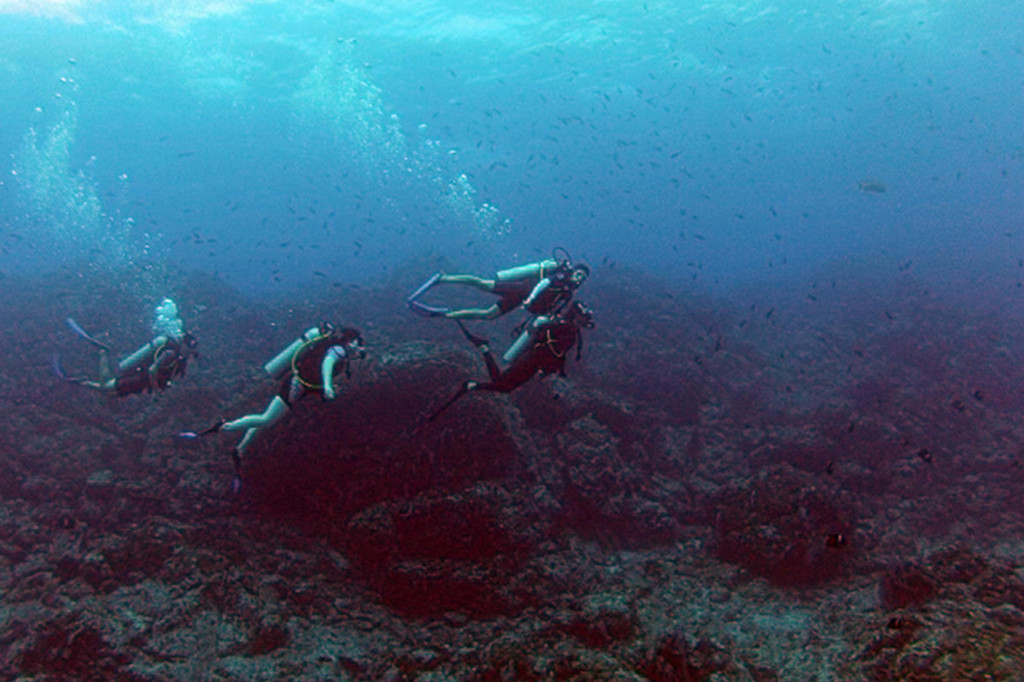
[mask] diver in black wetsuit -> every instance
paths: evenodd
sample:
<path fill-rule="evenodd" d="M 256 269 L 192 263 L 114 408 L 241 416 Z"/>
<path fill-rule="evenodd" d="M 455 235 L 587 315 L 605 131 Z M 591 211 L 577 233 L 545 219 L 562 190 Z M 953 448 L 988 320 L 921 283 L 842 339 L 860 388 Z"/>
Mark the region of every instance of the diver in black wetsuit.
<path fill-rule="evenodd" d="M 349 376 L 351 360 L 365 356 L 362 336 L 358 330 L 348 327 L 338 329 L 326 322 L 308 330 L 263 367 L 269 375 L 281 381 L 278 392 L 263 412 L 244 416 L 230 421 L 222 420 L 203 430 L 180 432 L 179 437 L 194 438 L 221 431 L 245 431 L 241 440 L 231 453 L 236 470 L 233 489 L 237 492 L 241 482 L 240 474 L 242 457 L 257 435 L 275 424 L 288 414 L 297 401 L 306 395 L 319 394 L 326 400 L 333 400 L 336 394 L 334 379 L 342 372 Z"/>
<path fill-rule="evenodd" d="M 488 347 L 488 340 L 471 334 L 460 323 L 460 327 L 468 339 L 481 350 L 491 380 L 486 382 L 466 381 L 457 392 L 427 418 L 431 422 L 468 392 L 479 391 L 511 392 L 537 375 L 545 376 L 556 373 L 565 377 L 565 364 L 569 351 L 575 347 L 577 360 L 581 358 L 583 341 L 581 329 L 594 327 L 592 312 L 582 302 L 574 302 L 567 309 L 551 318 L 539 317 L 529 329 L 530 346 L 518 355 L 506 369 L 502 370 Z"/>
<path fill-rule="evenodd" d="M 115 370 L 111 368 L 108 346 L 87 333 L 75 320 L 69 317 L 66 322 L 73 331 L 99 349 L 100 379 L 95 381 L 79 377 L 69 377 L 64 372 L 58 355 L 53 356 L 54 371 L 62 380 L 118 397 L 144 392 L 161 391 L 169 387 L 174 379 L 185 375 L 188 361 L 191 357 L 199 358 L 197 339 L 185 330 L 176 305 L 171 299 L 165 298 L 156 308 L 153 329 L 159 334 L 146 344 L 119 362 Z"/>

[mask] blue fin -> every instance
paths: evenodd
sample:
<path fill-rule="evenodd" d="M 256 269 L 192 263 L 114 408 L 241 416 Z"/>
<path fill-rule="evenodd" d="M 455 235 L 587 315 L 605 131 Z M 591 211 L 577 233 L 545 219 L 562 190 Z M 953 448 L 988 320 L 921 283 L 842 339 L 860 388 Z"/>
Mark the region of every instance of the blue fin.
<path fill-rule="evenodd" d="M 51 357 L 52 368 L 55 375 L 59 378 L 63 380 L 69 379 L 64 371 L 60 361 L 60 357 L 58 353 L 53 353 Z"/>
<path fill-rule="evenodd" d="M 443 273 L 437 272 L 425 282 L 412 294 L 406 300 L 411 303 L 417 299 L 424 293 L 438 282 L 438 280 L 442 277 Z"/>
<path fill-rule="evenodd" d="M 67 317 L 66 322 L 70 329 L 76 334 L 85 340 L 98 347 L 104 350 L 109 350 L 109 347 L 90 335 L 71 317 Z"/>
<path fill-rule="evenodd" d="M 428 317 L 440 317 L 449 312 L 449 309 L 444 307 L 434 306 L 427 305 L 415 300 L 410 300 L 408 303 L 410 309 L 418 314 Z"/>
<path fill-rule="evenodd" d="M 51 364 L 54 374 L 60 379 L 69 383 L 81 385 L 86 380 L 78 377 L 70 377 L 65 373 L 60 360 L 60 355 L 57 353 L 53 353 L 51 357 Z"/>

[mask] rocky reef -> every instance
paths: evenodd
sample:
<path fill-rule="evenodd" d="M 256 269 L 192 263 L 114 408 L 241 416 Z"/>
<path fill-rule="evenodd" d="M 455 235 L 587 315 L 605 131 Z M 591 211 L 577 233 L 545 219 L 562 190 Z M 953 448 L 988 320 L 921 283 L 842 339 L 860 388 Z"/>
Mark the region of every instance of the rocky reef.
<path fill-rule="evenodd" d="M 599 323 L 567 378 L 537 379 L 512 395 L 471 394 L 432 422 L 424 418 L 465 379 L 484 375 L 481 359 L 447 323 L 406 315 L 401 298 L 418 276 L 413 272 L 341 295 L 252 302 L 206 274 L 182 273 L 173 293 L 201 344 L 202 357 L 170 391 L 112 401 L 51 377 L 50 354 L 59 351 L 69 372 L 92 373 L 93 350 L 62 327 L 69 314 L 125 351 L 147 336 L 145 298 L 130 275 L 23 282 L 0 300 L 7 360 L 0 369 L 0 652 L 0 677 L 32 680 L 562 680 L 1017 679 L 1024 670 L 1024 547 L 1021 543 L 1021 370 L 1012 359 L 1024 336 L 1021 319 L 934 296 L 911 280 L 898 281 L 881 296 L 857 287 L 766 301 L 718 300 L 679 292 L 645 275 L 606 270 L 586 286 Z M 307 326 L 324 318 L 363 328 L 370 350 L 332 403 L 309 397 L 249 451 L 241 494 L 230 495 L 232 433 L 186 442 L 176 432 L 262 409 L 277 388 L 260 366 Z M 477 325 L 500 343 L 509 325 Z"/>

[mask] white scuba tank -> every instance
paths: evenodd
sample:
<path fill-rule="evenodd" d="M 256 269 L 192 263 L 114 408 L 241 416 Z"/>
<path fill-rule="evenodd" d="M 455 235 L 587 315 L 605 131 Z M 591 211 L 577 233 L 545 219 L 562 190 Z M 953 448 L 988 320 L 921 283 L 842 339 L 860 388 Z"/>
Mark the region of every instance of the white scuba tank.
<path fill-rule="evenodd" d="M 271 378 L 278 379 L 282 378 L 291 368 L 292 359 L 302 346 L 320 336 L 320 330 L 317 326 L 308 330 L 301 336 L 295 340 L 287 347 L 271 360 L 264 365 L 264 370 Z"/>
<path fill-rule="evenodd" d="M 552 259 L 548 259 L 543 261 L 522 265 L 499 271 L 496 275 L 496 279 L 500 281 L 514 281 L 534 277 L 542 278 L 552 271 L 557 267 L 558 263 Z"/>
<path fill-rule="evenodd" d="M 131 368 L 139 367 L 144 365 L 148 367 L 155 359 L 154 355 L 168 340 L 166 336 L 161 335 L 146 344 L 127 357 L 118 362 L 118 373 L 123 372 Z"/>
<path fill-rule="evenodd" d="M 509 364 L 516 360 L 528 348 L 529 344 L 533 342 L 536 331 L 541 325 L 549 321 L 549 317 L 541 316 L 534 319 L 525 327 L 516 340 L 508 349 L 502 357 L 504 363 Z"/>

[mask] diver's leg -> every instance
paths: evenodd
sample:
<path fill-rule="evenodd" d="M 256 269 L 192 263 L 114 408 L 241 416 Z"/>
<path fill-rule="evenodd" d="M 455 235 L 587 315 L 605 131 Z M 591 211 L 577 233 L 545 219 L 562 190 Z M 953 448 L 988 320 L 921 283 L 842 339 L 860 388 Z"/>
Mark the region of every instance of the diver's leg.
<path fill-rule="evenodd" d="M 288 404 L 279 396 L 275 396 L 264 412 L 260 414 L 247 415 L 235 420 L 227 422 L 219 428 L 224 431 L 230 431 L 247 430 L 236 449 L 240 454 L 244 453 L 259 432 L 270 427 L 282 419 L 289 411 Z"/>
<path fill-rule="evenodd" d="M 221 426 L 221 430 L 226 431 L 236 431 L 254 428 L 266 428 L 272 425 L 278 421 L 289 411 L 289 407 L 280 396 L 275 396 L 263 413 L 255 414 L 250 414 L 227 422 Z"/>
<path fill-rule="evenodd" d="M 111 378 L 101 382 L 98 382 L 97 389 L 105 393 L 113 395 L 118 393 L 117 378 Z"/>
<path fill-rule="evenodd" d="M 459 320 L 489 320 L 498 318 L 503 313 L 499 304 L 495 304 L 486 308 L 467 309 L 451 311 L 444 314 L 444 318 Z"/>
<path fill-rule="evenodd" d="M 488 372 L 492 382 L 494 383 L 499 382 L 502 374 L 502 370 L 498 365 L 493 355 L 488 349 L 483 352 L 483 358 L 487 367 Z"/>
<path fill-rule="evenodd" d="M 240 458 L 251 444 L 262 428 L 252 427 L 247 430 L 240 441 L 233 450 L 232 455 L 236 462 L 236 466 L 240 466 Z"/>
<path fill-rule="evenodd" d="M 116 392 L 115 380 L 111 379 L 106 381 L 96 381 L 86 380 L 73 380 L 74 382 L 81 386 L 94 390 L 102 392 L 112 393 Z"/>
<path fill-rule="evenodd" d="M 108 349 L 102 347 L 99 351 L 99 374 L 101 382 L 105 382 L 113 378 L 114 374 L 111 368 Z"/>
<path fill-rule="evenodd" d="M 453 275 L 442 274 L 436 281 L 437 284 L 461 284 L 470 286 L 486 292 L 492 292 L 495 287 L 495 280 L 482 278 L 474 275 L 453 274 Z"/>

